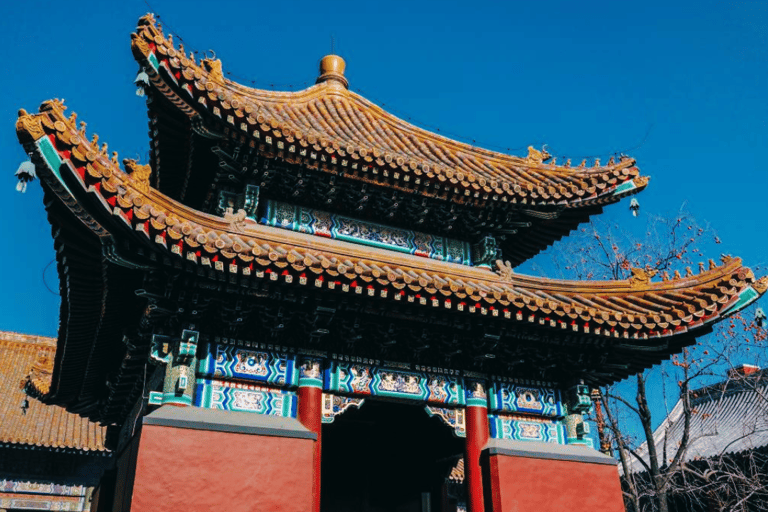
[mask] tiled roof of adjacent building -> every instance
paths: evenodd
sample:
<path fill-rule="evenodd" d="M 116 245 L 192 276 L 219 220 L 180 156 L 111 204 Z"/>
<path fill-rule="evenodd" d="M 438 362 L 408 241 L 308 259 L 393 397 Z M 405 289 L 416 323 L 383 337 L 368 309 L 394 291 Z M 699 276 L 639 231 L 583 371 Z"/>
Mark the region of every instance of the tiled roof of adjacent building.
<path fill-rule="evenodd" d="M 24 388 L 31 384 L 35 389 L 46 392 L 49 388 L 54 357 L 56 350 L 56 340 L 52 338 L 6 332 L 0 332 L 0 443 L 7 445 L 23 445 L 50 448 L 89 451 L 105 451 L 104 442 L 106 428 L 66 411 L 63 407 L 46 405 L 25 395 Z"/>
<path fill-rule="evenodd" d="M 727 454 L 733 454 L 768 446 L 768 382 L 766 371 L 760 371 L 746 375 L 741 372 L 732 372 L 727 380 L 691 392 L 691 404 L 693 408 L 689 433 L 689 440 L 684 459 L 686 461 L 716 457 Z M 660 458 L 665 453 L 672 459 L 681 442 L 684 431 L 683 400 L 678 400 L 677 404 L 654 433 L 656 448 Z M 632 457 L 632 472 L 645 472 L 644 466 Z M 647 443 L 643 443 L 636 452 L 647 461 L 648 457 Z"/>

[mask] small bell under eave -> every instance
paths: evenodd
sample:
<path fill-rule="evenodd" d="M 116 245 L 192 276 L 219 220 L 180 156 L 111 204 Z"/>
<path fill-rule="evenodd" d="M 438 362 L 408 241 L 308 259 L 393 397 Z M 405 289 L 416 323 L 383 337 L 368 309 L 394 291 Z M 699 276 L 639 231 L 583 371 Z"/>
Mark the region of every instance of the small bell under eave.
<path fill-rule="evenodd" d="M 631 211 L 633 216 L 636 217 L 638 216 L 638 211 L 640 207 L 640 205 L 636 198 L 632 198 L 630 204 L 629 208 Z"/>
<path fill-rule="evenodd" d="M 137 75 L 133 83 L 137 86 L 136 94 L 141 97 L 145 96 L 145 87 L 149 86 L 149 78 L 146 72 L 142 68 Z"/>
<path fill-rule="evenodd" d="M 36 172 L 34 164 L 30 161 L 26 161 L 21 163 L 15 174 L 18 180 L 16 187 L 17 192 L 25 193 L 27 187 L 27 183 L 36 179 Z"/>
<path fill-rule="evenodd" d="M 758 307 L 755 312 L 755 320 L 758 327 L 762 327 L 766 319 L 767 318 L 765 313 L 762 308 Z"/>

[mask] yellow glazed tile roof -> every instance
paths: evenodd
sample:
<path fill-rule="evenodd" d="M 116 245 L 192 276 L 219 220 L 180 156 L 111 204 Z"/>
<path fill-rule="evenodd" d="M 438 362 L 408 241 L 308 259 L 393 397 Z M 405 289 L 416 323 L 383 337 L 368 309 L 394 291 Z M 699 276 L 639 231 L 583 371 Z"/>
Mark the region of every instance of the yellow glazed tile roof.
<path fill-rule="evenodd" d="M 26 395 L 24 388 L 31 385 L 39 392 L 45 393 L 49 389 L 54 357 L 56 350 L 56 340 L 52 338 L 7 332 L 0 332 L 0 407 L 0 443 L 51 448 L 64 448 L 88 451 L 105 451 L 104 443 L 106 428 L 91 422 L 75 414 L 66 412 L 62 407 L 45 405 Z M 29 403 L 25 411 L 21 410 L 24 403 Z"/>

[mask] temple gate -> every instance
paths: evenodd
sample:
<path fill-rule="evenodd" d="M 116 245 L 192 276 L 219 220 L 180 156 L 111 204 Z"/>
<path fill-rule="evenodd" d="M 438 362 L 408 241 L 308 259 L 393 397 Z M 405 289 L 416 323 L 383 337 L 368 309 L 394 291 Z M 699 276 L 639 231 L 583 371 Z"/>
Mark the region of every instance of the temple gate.
<path fill-rule="evenodd" d="M 645 189 L 649 182 L 629 156 L 571 166 L 532 146 L 525 157 L 496 153 L 442 137 L 402 121 L 348 89 L 344 60 L 333 54 L 322 59 L 316 85 L 299 92 L 259 91 L 226 80 L 219 59 L 190 56 L 148 15 L 141 18 L 131 45 L 140 70 L 135 83 L 148 104 L 151 156 L 148 164 L 120 159 L 57 100 L 46 101 L 35 115 L 20 109 L 16 132 L 40 177 L 55 244 L 62 301 L 60 330 L 51 386 L 26 392 L 108 426 L 107 441 L 120 460 L 98 489 L 93 512 L 184 510 L 188 512 L 274 510 L 304 512 L 395 509 L 413 511 L 623 511 L 615 459 L 594 450 L 585 416 L 591 407 L 590 388 L 622 380 L 677 352 L 765 293 L 768 283 L 729 255 L 674 278 L 635 268 L 630 279 L 603 282 L 551 280 L 517 274 L 513 269 L 610 205 Z M 354 447 L 376 460 L 355 460 Z M 365 473 L 374 475 L 377 484 L 366 488 Z"/>

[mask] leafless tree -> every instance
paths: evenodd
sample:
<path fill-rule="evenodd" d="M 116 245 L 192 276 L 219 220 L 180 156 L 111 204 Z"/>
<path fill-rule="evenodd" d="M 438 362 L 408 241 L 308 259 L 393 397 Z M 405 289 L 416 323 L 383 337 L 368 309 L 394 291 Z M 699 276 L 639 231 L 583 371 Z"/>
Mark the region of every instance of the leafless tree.
<path fill-rule="evenodd" d="M 750 361 L 758 362 L 765 354 L 766 332 L 750 319 L 755 315 L 748 310 L 721 323 L 712 334 L 659 366 L 636 375 L 631 386 L 627 382 L 600 390 L 601 444 L 619 457 L 626 508 L 633 511 L 708 510 L 746 510 L 766 501 L 766 455 L 757 449 L 744 454 L 723 454 L 704 460 L 690 460 L 688 449 L 701 433 L 690 430 L 697 412 L 693 390 L 723 379 L 726 369 L 750 351 Z M 557 255 L 553 262 L 563 276 L 582 279 L 629 279 L 633 267 L 668 275 L 691 274 L 690 268 L 697 265 L 704 249 L 710 251 L 721 242 L 707 226 L 701 226 L 682 209 L 675 216 L 647 217 L 646 228 L 638 237 L 623 226 L 597 221 L 580 230 Z M 662 440 L 654 439 L 654 426 L 664 417 L 650 404 L 662 400 L 667 416 L 674 411 L 678 432 L 673 441 L 667 442 L 667 430 L 662 430 Z M 673 422 L 664 421 L 664 429 L 673 428 Z"/>

